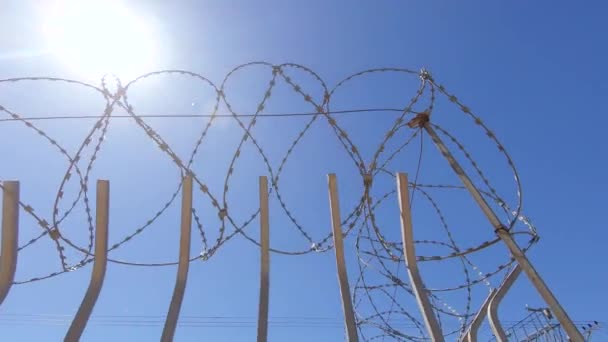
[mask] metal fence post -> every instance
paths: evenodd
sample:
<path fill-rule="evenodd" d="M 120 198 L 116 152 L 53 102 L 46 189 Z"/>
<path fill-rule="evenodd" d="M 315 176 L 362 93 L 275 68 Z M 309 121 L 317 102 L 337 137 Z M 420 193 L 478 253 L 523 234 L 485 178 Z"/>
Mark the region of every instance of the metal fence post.
<path fill-rule="evenodd" d="M 484 301 L 471 322 L 466 332 L 463 336 L 461 340 L 463 342 L 477 342 L 477 338 L 479 329 L 483 321 L 487 314 L 487 309 L 489 304 L 497 293 L 496 289 L 492 289 L 491 291 Z"/>
<path fill-rule="evenodd" d="M 497 342 L 508 342 L 508 338 L 502 326 L 498 317 L 498 308 L 501 301 L 504 297 L 508 291 L 517 279 L 521 271 L 521 267 L 518 265 L 516 265 L 507 276 L 504 281 L 499 287 L 494 297 L 490 302 L 487 309 L 488 311 L 488 319 L 492 330 L 496 338 Z"/>
<path fill-rule="evenodd" d="M 259 308 L 258 315 L 258 319 L 257 342 L 266 342 L 268 333 L 269 287 L 269 215 L 268 192 L 268 184 L 267 177 L 261 176 L 259 179 L 260 216 L 260 239 L 261 259 L 260 282 Z"/>
<path fill-rule="evenodd" d="M 0 265 L 0 305 L 8 294 L 13 282 L 17 264 L 18 248 L 19 202 L 19 196 L 20 186 L 18 181 L 5 181 L 2 183 L 3 189 L 2 215 L 2 231 L 1 242 Z"/>
<path fill-rule="evenodd" d="M 417 300 L 420 311 L 423 316 L 427 330 L 433 341 L 438 342 L 443 342 L 444 338 L 431 304 L 429 300 L 427 291 L 424 285 L 417 266 L 413 234 L 408 185 L 408 179 L 406 173 L 397 173 L 397 180 L 398 196 L 399 204 L 402 240 L 406 267 L 412 286 L 413 291 Z"/>
<path fill-rule="evenodd" d="M 184 295 L 188 275 L 190 254 L 191 234 L 192 211 L 193 193 L 193 182 L 192 175 L 188 174 L 185 178 L 182 187 L 181 229 L 180 230 L 180 242 L 179 259 L 177 277 L 171 302 L 169 308 L 161 338 L 161 342 L 171 342 L 173 339 Z"/>
<path fill-rule="evenodd" d="M 584 342 L 583 337 L 551 291 L 520 248 L 481 194 L 434 130 L 429 122 L 425 122 L 422 126 L 431 137 L 434 143 L 449 163 L 466 188 L 470 193 L 490 222 L 498 235 L 507 246 L 513 257 L 521 267 L 560 323 L 573 342 Z"/>
<path fill-rule="evenodd" d="M 334 245 L 340 291 L 343 307 L 348 342 L 358 342 L 358 335 L 348 280 L 344 254 L 343 237 L 341 222 L 337 182 L 335 174 L 328 174 L 328 182 L 330 206 Z"/>
<path fill-rule="evenodd" d="M 66 342 L 75 342 L 79 341 L 93 310 L 102 288 L 105 276 L 107 261 L 108 231 L 109 213 L 109 182 L 105 180 L 100 180 L 97 182 L 96 207 L 95 248 L 94 262 L 91 279 L 88 288 L 79 308 L 69 328 L 64 340 Z"/>

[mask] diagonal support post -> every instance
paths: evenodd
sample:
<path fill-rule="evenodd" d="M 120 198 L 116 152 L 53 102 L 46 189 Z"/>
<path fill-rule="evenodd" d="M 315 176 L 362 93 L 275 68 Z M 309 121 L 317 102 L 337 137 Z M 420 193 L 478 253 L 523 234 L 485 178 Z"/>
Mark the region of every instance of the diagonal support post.
<path fill-rule="evenodd" d="M 583 337 L 557 299 L 553 294 L 539 274 L 525 255 L 508 230 L 502 223 L 498 217 L 475 186 L 432 127 L 429 121 L 422 123 L 422 126 L 431 137 L 436 146 L 449 163 L 452 168 L 474 199 L 493 227 L 496 233 L 506 245 L 513 257 L 521 267 L 538 292 L 545 301 L 568 335 L 572 342 L 584 342 Z"/>
<path fill-rule="evenodd" d="M 334 174 L 328 174 L 328 182 L 330 206 L 334 246 L 338 275 L 341 296 L 346 327 L 347 339 L 348 342 L 358 342 L 358 336 L 354 312 L 350 292 L 344 254 L 343 235 L 341 224 L 341 220 L 336 175 Z"/>
<path fill-rule="evenodd" d="M 397 178 L 398 198 L 399 202 L 401 229 L 405 263 L 409 278 L 411 282 L 413 291 L 417 300 L 420 312 L 422 313 L 425 323 L 429 335 L 434 342 L 443 342 L 444 338 L 440 327 L 435 316 L 432 306 L 428 297 L 428 292 L 425 287 L 421 278 L 417 264 L 414 243 L 408 184 L 408 179 L 406 173 L 398 173 Z"/>
<path fill-rule="evenodd" d="M 192 175 L 188 174 L 184 179 L 182 187 L 181 227 L 180 232 L 180 244 L 177 277 L 171 302 L 169 308 L 161 338 L 161 342 L 172 342 L 174 335 L 185 291 L 189 268 L 191 237 L 192 208 L 193 198 L 193 180 Z"/>
<path fill-rule="evenodd" d="M 2 229 L 0 259 L 0 306 L 8 294 L 13 282 L 17 264 L 18 248 L 19 197 L 20 187 L 18 181 L 5 181 L 2 183 L 3 189 L 2 215 Z"/>
<path fill-rule="evenodd" d="M 107 263 L 108 230 L 109 214 L 109 182 L 106 180 L 98 180 L 96 191 L 96 217 L 95 238 L 94 261 L 91 279 L 85 295 L 64 339 L 65 342 L 75 342 L 79 341 L 93 310 L 102 288 L 105 276 Z"/>

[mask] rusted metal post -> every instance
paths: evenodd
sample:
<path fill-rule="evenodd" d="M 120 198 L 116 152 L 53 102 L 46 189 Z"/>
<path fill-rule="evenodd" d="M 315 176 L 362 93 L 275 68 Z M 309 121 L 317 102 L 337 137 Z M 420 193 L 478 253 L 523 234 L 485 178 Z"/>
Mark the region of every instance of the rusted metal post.
<path fill-rule="evenodd" d="M 268 192 L 268 184 L 267 177 L 261 176 L 259 180 L 260 220 L 260 239 L 261 261 L 260 286 L 257 339 L 258 342 L 267 342 L 269 301 L 269 215 Z"/>
<path fill-rule="evenodd" d="M 431 137 L 434 143 L 449 163 L 450 165 L 479 206 L 492 225 L 497 234 L 507 246 L 512 255 L 550 308 L 572 341 L 573 342 L 584 342 L 583 337 L 557 299 L 550 290 L 513 238 L 481 194 L 434 130 L 429 122 L 425 122 L 423 126 L 426 131 Z"/>
<path fill-rule="evenodd" d="M 479 329 L 483 321 L 487 314 L 487 309 L 489 304 L 497 293 L 497 289 L 492 289 L 489 294 L 484 301 L 471 322 L 466 332 L 460 341 L 463 342 L 477 342 L 477 338 Z"/>
<path fill-rule="evenodd" d="M 95 238 L 94 261 L 91 279 L 88 288 L 79 308 L 69 328 L 64 340 L 66 342 L 75 342 L 79 341 L 93 310 L 102 288 L 105 276 L 107 261 L 108 231 L 109 213 L 109 182 L 106 180 L 98 180 L 96 191 L 96 217 Z"/>
<path fill-rule="evenodd" d="M 416 260 L 410 205 L 408 185 L 408 179 L 406 173 L 397 173 L 397 179 L 398 197 L 399 203 L 402 240 L 404 252 L 404 256 L 407 272 L 412 285 L 412 289 L 418 302 L 419 309 L 423 316 L 429 335 L 434 342 L 444 342 L 443 334 L 437 321 L 425 287 L 419 272 Z"/>
<path fill-rule="evenodd" d="M 18 251 L 19 200 L 19 196 L 20 186 L 18 181 L 5 181 L 2 183 L 3 189 L 2 215 L 2 232 L 1 241 L 0 264 L 0 306 L 8 294 L 13 282 L 16 270 Z"/>
<path fill-rule="evenodd" d="M 171 342 L 173 339 L 184 295 L 188 275 L 190 254 L 191 234 L 192 209 L 193 197 L 193 181 L 192 177 L 189 173 L 185 178 L 182 187 L 181 229 L 180 230 L 180 247 L 177 277 L 172 297 L 161 338 L 161 342 Z"/>
<path fill-rule="evenodd" d="M 514 283 L 517 279 L 521 271 L 521 267 L 518 265 L 516 265 L 507 276 L 504 281 L 497 290 L 495 295 L 489 303 L 487 308 L 488 312 L 488 319 L 492 330 L 496 338 L 496 342 L 508 342 L 508 338 L 502 326 L 498 317 L 498 308 L 501 301 Z"/>
<path fill-rule="evenodd" d="M 347 337 L 347 342 L 358 342 L 358 335 L 350 291 L 344 255 L 343 236 L 341 222 L 337 182 L 335 174 L 329 174 L 328 179 L 329 197 L 332 225 L 334 245 L 339 283 L 345 321 Z"/>

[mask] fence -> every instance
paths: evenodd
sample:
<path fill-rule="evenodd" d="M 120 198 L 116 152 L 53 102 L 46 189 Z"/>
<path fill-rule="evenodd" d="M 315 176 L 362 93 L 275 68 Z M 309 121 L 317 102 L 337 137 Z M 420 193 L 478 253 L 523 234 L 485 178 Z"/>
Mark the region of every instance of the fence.
<path fill-rule="evenodd" d="M 270 253 L 296 255 L 334 251 L 344 316 L 347 341 L 386 339 L 418 341 L 428 339 L 439 341 L 455 337 L 460 341 L 476 341 L 479 327 L 487 316 L 497 341 L 506 341 L 513 333 L 503 328 L 497 314 L 500 302 L 522 271 L 540 294 L 570 341 L 584 341 L 583 336 L 524 254 L 538 239 L 535 229 L 522 212 L 519 176 L 509 155 L 494 133 L 467 107 L 426 71 L 390 68 L 368 70 L 351 75 L 330 88 L 313 70 L 294 64 L 248 63 L 229 72 L 219 87 L 201 75 L 186 71 L 172 70 L 149 73 L 123 86 L 118 79 L 113 92 L 106 77 L 100 87 L 78 81 L 54 78 L 20 78 L 0 80 L 0 85 L 27 82 L 49 82 L 73 84 L 93 90 L 104 98 L 105 108 L 101 117 L 83 117 L 96 122 L 73 154 L 34 122 L 50 118 L 26 117 L 4 106 L 0 110 L 10 117 L 4 121 L 22 122 L 70 162 L 55 198 L 52 217 L 49 221 L 19 197 L 19 182 L 3 180 L 2 248 L 0 278 L 0 303 L 5 299 L 12 285 L 40 281 L 81 269 L 93 262 L 91 281 L 81 305 L 66 335 L 65 341 L 77 341 L 83 332 L 101 291 L 108 262 L 133 265 L 137 263 L 110 258 L 109 254 L 132 240 L 159 218 L 182 191 L 179 261 L 153 264 L 147 266 L 177 265 L 177 276 L 161 339 L 172 341 L 185 291 L 190 263 L 194 260 L 208 261 L 234 236 L 242 236 L 260 247 L 260 286 L 257 340 L 266 341 L 268 333 Z M 110 190 L 110 181 L 97 181 L 95 216 L 91 212 L 89 188 L 91 170 L 99 155 L 111 120 L 121 116 L 114 113 L 122 109 L 181 172 L 179 186 L 165 206 L 143 225 L 112 246 L 108 243 Z M 332 231 L 317 240 L 298 222 L 281 194 L 279 178 L 297 146 L 315 122 L 325 120 L 338 143 L 354 164 L 363 187 L 359 201 L 344 219 L 341 214 L 336 174 L 328 174 L 328 188 Z M 208 119 L 186 163 L 171 146 L 145 119 L 150 116 L 137 114 L 128 93 L 140 81 L 174 73 L 201 81 L 217 96 L 210 114 L 191 115 Z M 516 204 L 511 208 L 492 184 L 480 165 L 456 135 L 433 120 L 440 100 L 456 109 L 485 134 L 503 157 L 516 183 Z M 406 106 L 397 109 L 381 108 L 331 111 L 332 100 L 340 89 L 350 82 L 377 74 L 399 74 L 420 82 Z M 227 117 L 236 121 L 242 133 L 230 162 L 221 194 L 214 193 L 193 166 L 194 160 L 219 114 L 220 102 L 228 111 Z M 458 246 L 437 202 L 429 192 L 433 190 L 458 190 L 470 195 L 496 235 L 489 239 L 465 248 Z M 242 152 L 248 143 L 264 160 L 269 175 L 259 179 L 259 207 L 244 224 L 237 224 L 226 200 L 230 181 Z M 340 113 L 394 112 L 398 115 L 368 162 L 352 137 L 336 118 Z M 292 142 L 276 168 L 271 165 L 269 155 L 253 132 L 259 119 L 276 116 L 304 117 L 308 120 Z M 254 114 L 238 113 L 228 98 L 228 81 L 240 71 L 252 67 L 266 68 L 271 78 Z M 46 236 L 55 243 L 62 270 L 30 279 L 14 281 L 19 252 L 34 245 Z M 275 196 L 281 209 L 310 247 L 299 250 L 288 250 L 270 246 L 269 198 Z M 443 161 L 446 173 L 454 173 L 462 185 L 424 184 L 418 182 L 424 134 L 431 139 Z M 415 240 L 411 208 L 415 192 L 424 197 L 439 219 L 446 240 Z M 429 288 L 423 280 L 418 264 L 438 263 L 453 259 L 461 261 L 465 283 L 445 288 Z M 263 114 L 279 81 L 283 82 L 306 104 L 314 109 L 310 112 L 275 114 Z M 379 205 L 394 194 L 398 197 L 401 241 L 391 241 L 378 222 L 383 219 L 377 213 Z M 216 241 L 210 244 L 199 213 L 193 205 L 193 189 L 198 189 L 215 210 L 221 223 Z M 87 247 L 70 240 L 61 228 L 78 203 L 84 204 L 89 234 Z M 416 137 L 420 137 L 420 156 L 412 182 L 405 173 L 392 174 L 388 167 Z M 472 256 L 502 242 L 512 257 L 484 275 L 471 260 Z M 18 245 L 19 213 L 32 217 L 42 228 L 42 233 L 24 244 Z M 349 236 L 354 236 L 359 269 L 354 285 L 349 284 L 344 242 Z M 465 291 L 465 313 L 460 313 L 440 298 L 440 293 Z M 313 96 L 288 73 L 304 73 L 323 90 L 320 97 Z M 471 288 L 487 285 L 490 293 L 478 308 L 472 308 Z M 191 256 L 191 228 L 194 223 L 201 235 L 202 253 Z M 397 186 L 376 196 L 374 192 L 380 177 L 390 177 Z M 401 292 L 411 295 L 418 306 L 420 317 L 397 300 Z M 74 199 L 62 213 L 59 207 L 66 200 L 69 182 L 77 182 Z M 428 247 L 452 250 L 446 254 L 421 255 L 415 249 Z M 65 252 L 68 247 L 84 255 L 77 263 L 69 264 Z M 391 323 L 391 316 L 401 317 L 413 323 L 412 327 L 401 329 Z M 246 230 L 258 218 L 260 225 L 260 238 L 249 235 Z M 506 275 L 501 285 L 493 289 L 488 280 L 500 274 Z M 447 318 L 459 320 L 458 327 L 450 331 L 442 321 Z M 367 276 L 371 262 L 377 263 L 379 278 Z M 407 278 L 392 270 L 393 264 L 407 271 Z M 470 279 L 471 270 L 478 273 L 478 279 Z M 380 302 L 389 304 L 389 309 L 380 309 Z M 526 237 L 523 247 L 516 237 Z M 537 334 L 547 330 L 547 326 L 541 326 Z M 409 131 L 405 139 L 396 137 Z"/>

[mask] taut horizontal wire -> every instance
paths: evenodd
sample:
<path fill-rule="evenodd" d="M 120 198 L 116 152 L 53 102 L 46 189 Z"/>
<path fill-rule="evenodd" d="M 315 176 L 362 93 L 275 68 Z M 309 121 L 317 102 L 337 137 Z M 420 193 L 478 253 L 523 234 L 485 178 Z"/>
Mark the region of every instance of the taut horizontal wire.
<path fill-rule="evenodd" d="M 311 116 L 322 114 L 324 114 L 319 112 L 301 112 L 297 113 L 279 113 L 257 114 L 239 114 L 235 115 L 231 114 L 157 114 L 140 115 L 135 115 L 140 118 L 209 118 L 213 117 L 220 118 L 247 117 L 288 117 Z M 6 118 L 0 119 L 0 122 L 21 121 L 62 120 L 75 119 L 98 119 L 103 118 L 103 116 L 97 115 L 75 115 L 73 116 L 65 115 L 63 116 L 29 117 L 21 117 L 20 119 L 10 118 Z M 332 111 L 328 112 L 329 115 L 340 114 L 373 113 L 374 112 L 385 112 L 402 113 L 404 109 L 390 108 L 371 108 L 367 109 L 351 109 Z M 124 115 L 111 115 L 111 118 L 133 118 L 133 115 Z"/>

